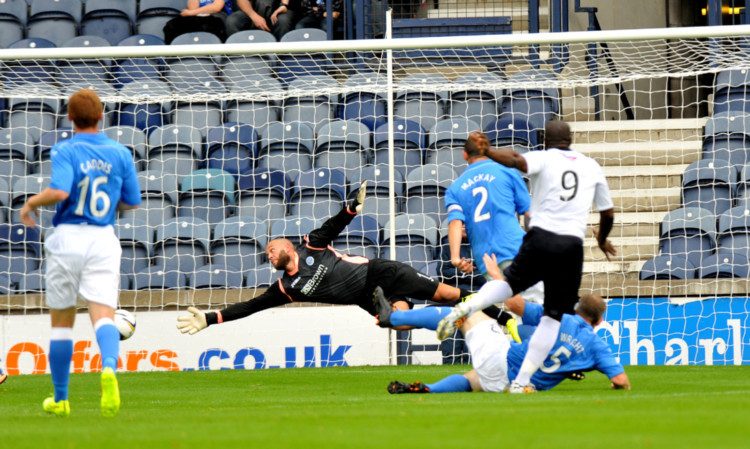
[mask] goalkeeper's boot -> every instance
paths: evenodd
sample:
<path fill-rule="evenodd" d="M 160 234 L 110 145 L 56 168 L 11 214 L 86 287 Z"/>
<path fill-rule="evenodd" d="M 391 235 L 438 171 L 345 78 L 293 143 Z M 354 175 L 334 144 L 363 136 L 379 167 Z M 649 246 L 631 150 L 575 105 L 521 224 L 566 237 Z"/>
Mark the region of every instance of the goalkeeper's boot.
<path fill-rule="evenodd" d="M 101 374 L 101 389 L 102 393 L 101 402 L 101 412 L 104 417 L 114 417 L 118 412 L 121 404 L 118 382 L 114 370 L 110 367 L 105 367 Z"/>
<path fill-rule="evenodd" d="M 568 374 L 567 378 L 572 380 L 579 381 L 584 380 L 586 376 L 584 372 L 582 371 L 576 371 Z"/>
<path fill-rule="evenodd" d="M 511 383 L 507 391 L 512 394 L 525 394 L 536 393 L 535 385 L 531 384 L 523 385 L 514 380 Z"/>
<path fill-rule="evenodd" d="M 392 311 L 392 306 L 385 297 L 382 288 L 378 286 L 375 289 L 373 293 L 373 301 L 376 313 L 376 317 L 378 320 L 377 324 L 381 327 L 387 328 L 391 327 L 390 318 Z"/>
<path fill-rule="evenodd" d="M 507 321 L 505 325 L 508 332 L 514 341 L 521 343 L 521 339 L 518 330 L 518 324 L 516 319 L 511 318 Z"/>
<path fill-rule="evenodd" d="M 4 383 L 7 380 L 8 376 L 7 374 L 0 374 L 0 384 Z"/>
<path fill-rule="evenodd" d="M 389 393 L 394 394 L 417 393 L 429 393 L 430 391 L 428 387 L 424 384 L 420 382 L 406 383 L 404 382 L 394 381 L 389 384 L 387 388 Z"/>
<path fill-rule="evenodd" d="M 68 400 L 55 401 L 53 396 L 46 398 L 43 402 L 43 410 L 48 413 L 53 414 L 59 417 L 69 417 L 70 413 L 70 408 Z"/>

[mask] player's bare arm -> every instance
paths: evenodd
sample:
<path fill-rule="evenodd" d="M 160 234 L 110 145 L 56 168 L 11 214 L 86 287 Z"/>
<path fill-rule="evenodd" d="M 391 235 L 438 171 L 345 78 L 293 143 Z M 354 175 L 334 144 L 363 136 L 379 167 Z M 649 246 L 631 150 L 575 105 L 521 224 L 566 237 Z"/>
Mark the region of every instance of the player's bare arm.
<path fill-rule="evenodd" d="M 485 154 L 488 158 L 507 167 L 514 168 L 522 172 L 527 172 L 527 164 L 525 158 L 520 153 L 508 148 L 488 148 Z"/>
<path fill-rule="evenodd" d="M 600 220 L 599 229 L 593 229 L 593 233 L 597 241 L 599 247 L 605 255 L 608 261 L 611 261 L 611 256 L 616 256 L 616 250 L 611 242 L 607 238 L 612 228 L 614 221 L 614 209 L 607 209 L 609 210 L 600 211 Z"/>
<path fill-rule="evenodd" d="M 611 389 L 619 389 L 630 390 L 631 386 L 628 378 L 625 372 L 617 375 L 610 379 L 611 381 Z"/>
<path fill-rule="evenodd" d="M 448 234 L 451 259 L 451 264 L 464 273 L 471 273 L 473 270 L 473 264 L 471 260 L 460 256 L 460 249 L 464 231 L 463 229 L 464 223 L 460 220 L 452 220 L 449 224 Z"/>
<path fill-rule="evenodd" d="M 37 223 L 31 215 L 32 211 L 38 217 L 38 207 L 50 206 L 54 205 L 68 198 L 69 193 L 62 190 L 50 188 L 48 187 L 43 191 L 31 197 L 23 206 L 21 212 L 21 220 L 23 224 L 29 227 L 34 227 Z"/>

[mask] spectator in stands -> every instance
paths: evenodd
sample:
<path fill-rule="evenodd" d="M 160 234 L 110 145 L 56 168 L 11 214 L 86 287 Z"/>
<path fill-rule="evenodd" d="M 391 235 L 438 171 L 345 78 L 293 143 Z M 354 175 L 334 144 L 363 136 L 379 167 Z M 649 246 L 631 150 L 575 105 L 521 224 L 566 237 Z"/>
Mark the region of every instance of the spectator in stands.
<path fill-rule="evenodd" d="M 186 9 L 182 9 L 180 17 L 176 17 L 165 24 L 164 29 L 165 43 L 170 44 L 177 36 L 192 32 L 208 32 L 216 35 L 222 42 L 226 40 L 226 23 L 227 19 L 231 13 L 231 7 L 230 3 L 223 0 L 188 0 Z"/>
<path fill-rule="evenodd" d="M 229 36 L 239 31 L 251 29 L 256 29 L 271 32 L 279 41 L 284 34 L 293 29 L 296 18 L 296 11 L 295 4 L 290 3 L 293 0 L 236 0 L 234 12 L 227 20 L 226 25 L 226 33 Z"/>
<path fill-rule="evenodd" d="M 301 17 L 296 26 L 295 29 L 306 28 L 318 28 L 327 31 L 327 6 L 325 0 L 301 0 L 299 12 Z M 342 16 L 343 8 L 343 0 L 333 0 L 332 9 L 332 13 L 334 24 L 337 24 Z"/>

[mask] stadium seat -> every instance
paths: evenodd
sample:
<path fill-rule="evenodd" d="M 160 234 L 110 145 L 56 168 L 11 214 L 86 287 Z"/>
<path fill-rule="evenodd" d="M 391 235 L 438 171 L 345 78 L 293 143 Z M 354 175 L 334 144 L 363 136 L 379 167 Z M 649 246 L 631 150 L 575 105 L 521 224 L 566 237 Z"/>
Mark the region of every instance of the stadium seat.
<path fill-rule="evenodd" d="M 191 126 L 200 132 L 201 138 L 205 140 L 209 129 L 222 125 L 223 119 L 223 102 L 216 97 L 212 100 L 182 101 L 176 101 L 174 109 L 172 110 L 171 123 L 176 125 Z M 183 86 L 182 90 L 175 88 L 175 94 L 179 96 L 182 94 L 188 95 L 197 91 L 204 89 L 218 96 L 226 94 L 224 86 L 214 81 L 207 81 L 199 85 L 195 85 L 187 87 Z"/>
<path fill-rule="evenodd" d="M 114 82 L 114 86 L 119 89 L 125 84 L 129 83 L 135 80 L 161 80 L 163 71 L 166 64 L 165 59 L 156 57 L 158 58 L 118 58 L 113 61 L 112 74 Z M 164 45 L 163 38 L 148 34 L 138 34 L 125 38 L 116 45 L 121 46 L 137 46 Z"/>
<path fill-rule="evenodd" d="M 288 85 L 292 80 L 303 75 L 325 75 L 332 62 L 329 55 L 325 53 L 296 53 L 294 54 L 282 54 L 278 56 L 278 65 L 276 71 L 277 77 L 281 80 L 284 85 Z M 326 32 L 320 29 L 312 28 L 303 28 L 289 31 L 281 37 L 280 42 L 304 42 L 323 41 L 327 40 L 327 36 Z"/>
<path fill-rule="evenodd" d="M 662 255 L 668 255 L 685 257 L 695 266 L 699 266 L 702 258 L 709 254 L 715 248 L 716 226 L 714 214 L 705 209 L 694 207 L 680 208 L 667 213 L 660 226 L 659 250 Z"/>
<path fill-rule="evenodd" d="M 459 76 L 454 83 L 464 89 L 451 92 L 448 113 L 449 117 L 470 120 L 478 124 L 478 129 L 483 129 L 498 119 L 504 92 L 503 88 L 494 88 L 493 85 L 499 85 L 505 82 L 501 76 L 495 72 L 480 72 L 476 73 L 469 73 Z"/>
<path fill-rule="evenodd" d="M 289 240 L 295 245 L 304 243 L 304 237 L 321 225 L 322 221 L 311 216 L 299 216 L 291 215 L 280 219 L 276 220 L 271 223 L 269 237 L 269 241 L 280 238 L 284 238 Z"/>
<path fill-rule="evenodd" d="M 181 183 L 177 212 L 177 217 L 191 217 L 198 218 L 208 223 L 212 228 L 217 224 L 233 213 L 235 202 L 235 178 L 230 174 L 220 169 L 200 169 L 184 177 Z"/>
<path fill-rule="evenodd" d="M 717 232 L 717 244 L 719 249 L 732 251 L 747 258 L 750 258 L 750 210 L 745 206 L 739 206 L 731 209 L 719 216 Z"/>
<path fill-rule="evenodd" d="M 43 293 L 46 289 L 46 278 L 45 273 L 41 270 L 34 270 L 34 271 L 25 273 L 24 275 L 20 276 L 16 290 L 16 294 L 36 294 Z"/>
<path fill-rule="evenodd" d="M 152 266 L 138 272 L 133 275 L 131 284 L 132 290 L 160 290 L 183 289 L 188 287 L 188 277 L 182 266 L 172 265 L 166 266 Z"/>
<path fill-rule="evenodd" d="M 256 169 L 241 173 L 238 179 L 238 202 L 235 213 L 240 216 L 250 216 L 267 223 L 285 217 L 287 208 L 287 199 L 291 189 L 289 180 L 283 171 L 270 171 L 266 169 Z"/>
<path fill-rule="evenodd" d="M 336 112 L 336 117 L 345 120 L 356 120 L 362 122 L 372 131 L 382 124 L 386 122 L 386 103 L 387 81 L 385 75 L 373 73 L 358 73 L 351 76 L 344 82 L 343 89 L 350 93 L 342 94 Z"/>
<path fill-rule="evenodd" d="M 716 253 L 708 256 L 701 261 L 701 265 L 697 269 L 697 278 L 706 279 L 729 278 L 748 278 L 750 271 L 750 264 L 745 256 L 737 253 L 722 251 Z"/>
<path fill-rule="evenodd" d="M 82 4 L 80 0 L 67 0 L 63 2 L 56 0 L 29 0 L 30 12 L 26 30 L 28 38 L 41 38 L 49 40 L 59 47 L 65 42 L 78 35 L 78 31 L 81 20 Z"/>
<path fill-rule="evenodd" d="M 279 121 L 281 112 L 280 103 L 272 97 L 275 95 L 282 94 L 284 90 L 280 82 L 271 76 L 258 75 L 239 79 L 224 79 L 232 95 L 240 95 L 255 99 L 230 100 L 226 108 L 226 121 L 248 124 L 258 131 L 267 124 Z"/>
<path fill-rule="evenodd" d="M 394 118 L 404 120 L 410 120 L 418 123 L 424 129 L 431 129 L 436 123 L 444 117 L 449 94 L 445 91 L 438 90 L 449 84 L 448 80 L 441 75 L 435 74 L 414 74 L 404 78 L 399 82 L 395 92 L 394 109 Z"/>
<path fill-rule="evenodd" d="M 748 98 L 748 92 L 750 88 L 750 72 L 746 69 L 734 69 L 723 71 L 718 73 L 715 80 L 714 89 L 713 110 L 714 114 L 718 114 L 726 112 L 743 113 L 750 113 L 750 98 Z"/>
<path fill-rule="evenodd" d="M 50 153 L 53 146 L 59 142 L 73 137 L 73 129 L 59 129 L 45 132 L 41 135 L 37 149 L 35 172 L 38 175 L 51 176 L 52 172 L 52 166 L 50 158 Z"/>
<path fill-rule="evenodd" d="M 474 121 L 462 118 L 452 118 L 438 121 L 435 125 L 428 133 L 428 147 L 425 153 L 425 164 L 429 164 L 446 165 L 452 167 L 458 175 L 462 174 L 467 165 L 463 157 L 463 150 L 466 140 L 471 132 L 480 129 L 478 124 Z"/>
<path fill-rule="evenodd" d="M 400 172 L 404 176 L 413 168 L 422 165 L 424 153 L 424 149 L 426 146 L 426 133 L 423 127 L 415 121 L 399 119 L 393 121 L 394 164 L 394 168 Z M 382 164 L 387 164 L 389 160 L 389 125 L 386 123 L 377 127 L 374 134 L 373 164 L 377 165 Z"/>
<path fill-rule="evenodd" d="M 249 54 L 241 55 L 229 55 L 225 57 L 222 68 L 223 78 L 229 80 L 246 78 L 253 75 L 268 76 L 272 76 L 276 65 L 277 59 L 276 55 L 272 54 L 255 55 Z M 257 29 L 240 31 L 229 36 L 225 44 L 273 43 L 276 42 L 275 36 L 267 31 Z"/>
<path fill-rule="evenodd" d="M 9 128 L 0 130 L 0 176 L 4 177 L 11 186 L 19 178 L 27 175 L 30 168 L 29 163 L 35 158 L 34 149 L 34 143 L 30 135 L 23 128 Z"/>
<path fill-rule="evenodd" d="M 439 279 L 440 274 L 438 270 L 440 265 L 440 261 L 433 261 L 423 264 L 418 264 L 414 266 L 416 270 L 434 279 Z"/>
<path fill-rule="evenodd" d="M 277 281 L 284 274 L 283 270 L 276 270 L 271 263 L 265 263 L 253 269 L 249 270 L 246 274 L 246 282 L 245 286 L 249 288 L 266 288 Z"/>
<path fill-rule="evenodd" d="M 12 43 L 24 38 L 25 31 L 28 14 L 28 6 L 25 0 L 6 0 L 0 4 L 0 48 L 6 48 Z"/>
<path fill-rule="evenodd" d="M 162 103 L 155 100 L 133 103 L 122 102 L 121 104 L 118 116 L 118 126 L 134 126 L 145 132 L 148 136 L 156 129 L 161 127 L 168 123 L 168 113 L 172 108 L 173 105 L 169 102 Z M 121 95 L 126 98 L 134 98 L 145 95 L 153 97 L 166 96 L 172 96 L 172 89 L 166 82 L 150 79 L 136 79 L 124 85 L 121 89 Z"/>
<path fill-rule="evenodd" d="M 687 258 L 675 255 L 660 255 L 646 261 L 639 273 L 639 277 L 640 281 L 649 280 L 690 279 L 694 279 L 696 275 L 696 268 Z"/>
<path fill-rule="evenodd" d="M 48 62 L 42 63 L 37 60 L 15 60 L 11 61 L 3 61 L 2 66 L 3 83 L 8 86 L 20 85 L 30 83 L 40 83 L 51 84 L 55 82 L 56 74 L 56 65 Z M 28 38 L 11 43 L 8 48 L 13 49 L 55 48 L 55 44 L 47 39 L 37 38 Z"/>
<path fill-rule="evenodd" d="M 214 237 L 211 243 L 211 255 L 214 263 L 237 267 L 243 273 L 263 263 L 265 258 L 265 250 L 268 240 L 268 227 L 266 223 L 250 216 L 233 216 L 217 224 L 214 231 Z"/>
<path fill-rule="evenodd" d="M 49 186 L 50 182 L 49 176 L 27 175 L 16 180 L 11 187 L 11 212 L 10 223 L 21 223 L 20 216 L 20 212 L 23 205 L 30 197 L 41 192 Z M 43 232 L 47 232 L 52 229 L 52 221 L 55 211 L 55 207 L 43 207 L 38 209 L 40 216 L 36 218 L 37 226 Z"/>
<path fill-rule="evenodd" d="M 369 259 L 373 259 L 378 257 L 380 252 L 379 245 L 381 229 L 376 219 L 370 216 L 364 215 L 356 215 L 343 231 L 333 240 L 332 245 L 336 250 L 348 255 L 355 256 L 363 256 Z"/>
<path fill-rule="evenodd" d="M 491 123 L 484 131 L 491 144 L 496 147 L 509 147 L 522 154 L 528 151 L 540 148 L 540 144 L 539 131 L 530 127 L 528 120 L 511 117 L 503 117 Z"/>
<path fill-rule="evenodd" d="M 721 214 L 731 208 L 736 186 L 736 170 L 728 161 L 721 159 L 710 160 L 704 159 L 692 163 L 687 167 L 683 175 L 682 188 L 682 203 L 684 207 L 701 207 L 717 215 Z"/>
<path fill-rule="evenodd" d="M 159 38 L 163 41 L 164 37 L 163 29 L 167 22 L 173 18 L 180 16 L 180 12 L 185 8 L 187 2 L 180 0 L 139 0 L 135 24 L 135 29 L 138 34 L 148 34 L 153 35 Z"/>
<path fill-rule="evenodd" d="M 10 191 L 10 185 L 4 176 L 0 172 L 0 223 L 6 223 L 9 221 L 10 215 L 11 200 Z"/>
<path fill-rule="evenodd" d="M 242 270 L 235 266 L 213 263 L 215 264 L 206 265 L 199 267 L 190 276 L 190 286 L 195 289 L 205 289 L 228 288 L 232 289 L 237 288 L 243 288 L 245 281 L 245 277 Z"/>
<path fill-rule="evenodd" d="M 395 233 L 392 237 L 390 233 L 390 222 L 384 226 L 384 236 L 381 246 L 381 257 L 385 259 L 393 259 L 407 263 L 413 266 L 422 263 L 428 263 L 434 260 L 436 255 L 434 251 L 438 243 L 438 225 L 433 219 L 426 215 L 420 214 L 407 214 L 395 216 Z M 390 252 L 390 242 L 391 238 L 395 239 L 396 253 L 394 258 Z"/>
<path fill-rule="evenodd" d="M 735 206 L 743 206 L 747 207 L 750 206 L 750 165 L 740 166 L 740 170 L 738 174 L 737 185 L 734 202 Z"/>
<path fill-rule="evenodd" d="M 157 226 L 154 248 L 155 267 L 164 267 L 170 265 L 175 267 L 182 273 L 191 273 L 196 267 L 204 265 L 209 262 L 209 249 L 211 230 L 209 224 L 202 220 L 195 218 L 181 218 L 177 217 Z"/>
<path fill-rule="evenodd" d="M 26 131 L 34 142 L 38 143 L 43 132 L 54 130 L 57 124 L 57 116 L 60 110 L 60 90 L 53 86 L 39 83 L 34 85 L 34 93 L 27 96 L 9 98 L 8 103 L 9 114 L 7 124 L 8 129 L 22 129 Z M 23 89 L 17 86 L 15 93 L 22 95 Z"/>
<path fill-rule="evenodd" d="M 115 225 L 115 231 L 120 242 L 122 253 L 120 267 L 120 274 L 132 275 L 150 266 L 152 261 L 153 229 L 147 222 L 139 220 L 133 220 L 123 219 L 117 221 Z"/>
<path fill-rule="evenodd" d="M 42 260 L 42 254 L 41 237 L 38 228 L 30 228 L 25 226 L 19 222 L 14 224 L 0 224 L 0 272 L 8 275 L 28 273 L 38 268 Z"/>
<path fill-rule="evenodd" d="M 342 171 L 334 169 L 318 168 L 302 172 L 294 179 L 290 199 L 289 211 L 291 215 L 325 217 L 331 216 L 339 212 L 345 203 L 347 183 L 346 176 Z"/>
<path fill-rule="evenodd" d="M 334 120 L 320 127 L 317 137 L 314 160 L 314 167 L 321 168 L 338 169 L 345 173 L 347 178 L 354 176 L 368 161 L 369 150 L 371 146 L 371 134 L 368 128 L 360 122 L 352 120 Z"/>
<path fill-rule="evenodd" d="M 121 40 L 134 34 L 133 31 L 133 25 L 136 18 L 136 3 L 129 0 L 85 0 L 84 7 L 84 13 L 80 24 L 81 34 L 91 35 L 95 35 L 105 39 L 112 45 L 117 45 Z"/>
<path fill-rule="evenodd" d="M 167 58 L 167 68 L 166 77 L 176 90 L 186 90 L 200 85 L 205 82 L 218 83 L 219 73 L 219 66 L 223 60 L 221 56 L 183 56 L 178 58 Z M 170 45 L 204 45 L 221 44 L 221 40 L 216 35 L 206 32 L 192 32 L 179 35 L 173 41 Z"/>
<path fill-rule="evenodd" d="M 120 211 L 120 220 L 125 219 L 143 221 L 153 228 L 175 217 L 179 191 L 178 190 L 178 180 L 175 175 L 163 173 L 158 171 L 144 171 L 138 173 L 138 179 L 142 201 L 140 207 L 134 210 Z"/>
<path fill-rule="evenodd" d="M 201 136 L 199 131 L 189 126 L 175 125 L 166 125 L 153 131 L 149 137 L 148 169 L 176 175 L 179 180 L 193 172 L 198 167 L 201 150 Z"/>
<path fill-rule="evenodd" d="M 352 200 L 359 190 L 362 182 L 367 181 L 368 183 L 366 189 L 367 195 L 362 214 L 372 217 L 376 219 L 381 228 L 390 220 L 390 206 L 389 191 L 390 187 L 388 165 L 365 166 L 357 176 L 351 180 L 349 200 Z M 394 202 L 395 214 L 399 214 L 402 210 L 404 199 L 404 178 L 399 171 L 394 170 L 394 180 L 393 184 L 394 192 Z"/>
<path fill-rule="evenodd" d="M 221 169 L 237 177 L 241 173 L 252 169 L 258 157 L 258 134 L 252 126 L 246 124 L 230 122 L 207 130 L 205 161 L 207 168 Z"/>
<path fill-rule="evenodd" d="M 340 87 L 338 81 L 327 75 L 303 75 L 290 82 L 288 89 L 289 96 L 284 99 L 283 106 L 282 121 L 287 122 L 301 121 L 312 127 L 317 135 L 322 126 L 333 120 L 332 98 L 335 96 L 327 91 L 334 90 Z M 300 95 L 291 96 L 298 90 Z"/>
<path fill-rule="evenodd" d="M 259 155 L 259 168 L 267 168 L 273 170 L 281 170 L 293 179 L 301 172 L 311 169 L 314 145 L 314 133 L 311 127 L 301 122 L 284 123 L 273 122 L 260 129 L 261 144 Z"/>
<path fill-rule="evenodd" d="M 16 284 L 12 278 L 6 274 L 0 272 L 0 294 L 5 295 L 9 295 L 15 293 L 17 289 Z"/>
<path fill-rule="evenodd" d="M 444 204 L 444 193 L 456 178 L 456 173 L 448 166 L 426 165 L 414 168 L 406 175 L 406 195 L 405 212 L 409 214 L 425 214 L 438 224 L 447 216 Z"/>
<path fill-rule="evenodd" d="M 556 81 L 557 77 L 554 73 L 546 70 L 531 69 L 518 72 L 510 76 L 508 82 L 519 86 L 508 89 L 507 95 L 503 100 L 501 107 L 503 117 L 519 119 L 528 122 L 527 127 L 532 130 L 537 129 L 544 129 L 546 123 L 560 112 L 560 97 L 557 88 L 551 87 L 535 87 L 544 81 Z"/>
<path fill-rule="evenodd" d="M 747 150 L 750 146 L 750 115 L 737 115 L 731 112 L 715 114 L 707 120 L 703 137 L 703 159 L 723 159 L 728 161 L 733 165 L 744 165 L 750 163 L 750 158 Z"/>
<path fill-rule="evenodd" d="M 135 127 L 127 126 L 116 126 L 114 127 L 105 127 L 102 130 L 108 137 L 120 143 L 128 148 L 132 152 L 135 164 L 139 171 L 145 169 L 148 150 L 148 140 L 145 132 Z"/>

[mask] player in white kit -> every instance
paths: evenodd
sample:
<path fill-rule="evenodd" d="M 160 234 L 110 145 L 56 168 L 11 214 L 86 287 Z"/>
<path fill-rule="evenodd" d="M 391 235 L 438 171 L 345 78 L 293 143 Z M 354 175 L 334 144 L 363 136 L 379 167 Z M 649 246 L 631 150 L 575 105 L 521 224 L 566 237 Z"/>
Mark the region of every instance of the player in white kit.
<path fill-rule="evenodd" d="M 532 151 L 522 155 L 510 149 L 491 149 L 486 152 L 487 157 L 508 167 L 515 168 L 529 175 L 532 195 L 529 230 L 524 238 L 520 249 L 510 266 L 503 271 L 506 280 L 495 280 L 487 283 L 469 301 L 458 304 L 438 326 L 438 338 L 442 340 L 454 332 L 457 321 L 492 304 L 504 301 L 539 281 L 545 284 L 544 314 L 529 342 L 529 347 L 518 375 L 509 388 L 510 393 L 534 392 L 534 387 L 529 381 L 549 354 L 557 339 L 563 314 L 574 314 L 581 281 L 583 262 L 583 248 L 588 216 L 592 202 L 600 215 L 599 231 L 594 233 L 600 248 L 608 259 L 617 252 L 607 238 L 614 220 L 613 204 L 602 169 L 596 161 L 569 148 L 571 141 L 569 126 L 563 121 L 550 121 L 545 128 L 545 151 Z"/>

